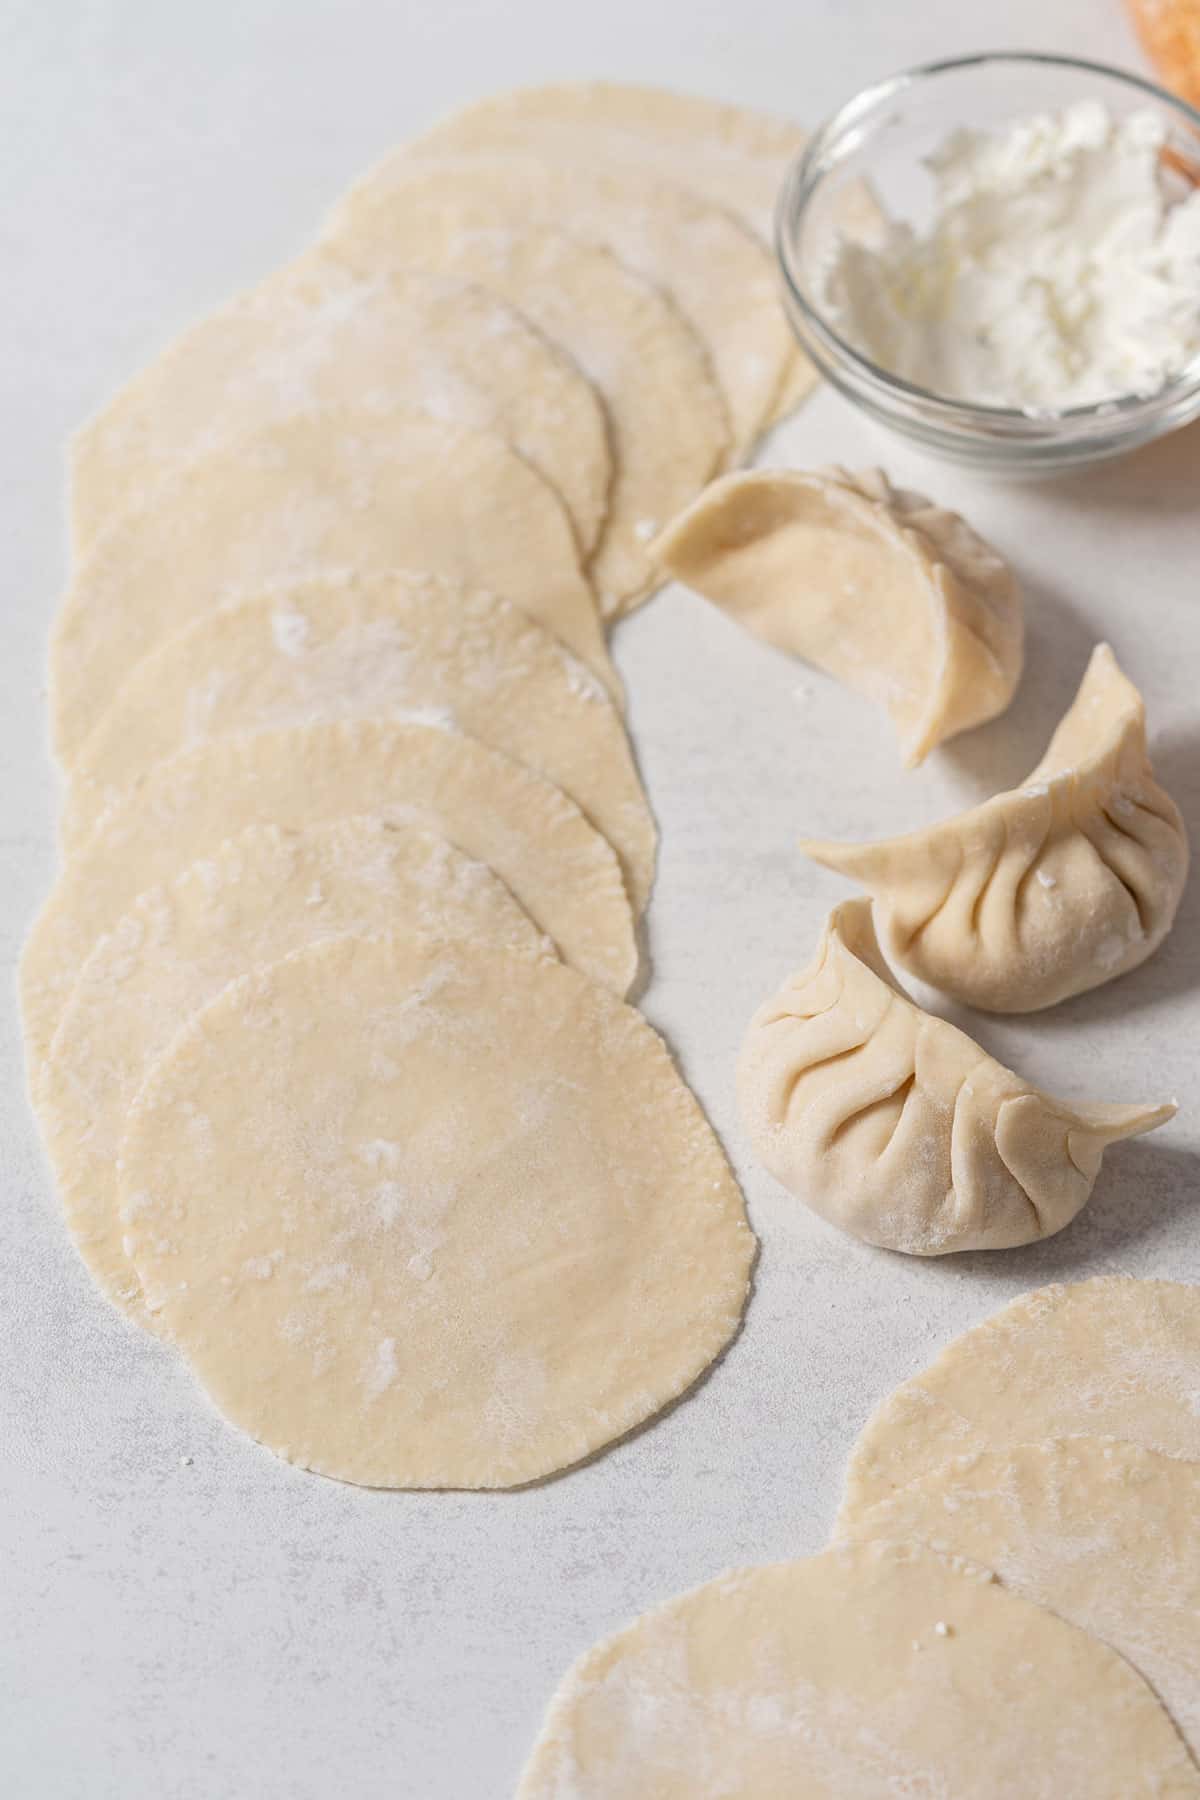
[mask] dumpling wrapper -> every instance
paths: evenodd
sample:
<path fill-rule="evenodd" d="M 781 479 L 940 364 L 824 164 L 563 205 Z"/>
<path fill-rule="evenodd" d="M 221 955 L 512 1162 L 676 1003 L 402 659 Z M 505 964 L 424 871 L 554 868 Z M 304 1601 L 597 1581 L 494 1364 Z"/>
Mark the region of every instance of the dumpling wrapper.
<path fill-rule="evenodd" d="M 596 81 L 559 83 L 506 91 L 472 103 L 435 124 L 409 147 L 417 155 L 449 155 L 490 150 L 533 151 L 584 166 L 628 166 L 684 187 L 733 214 L 769 248 L 773 246 L 776 203 L 788 166 L 804 147 L 809 135 L 792 121 L 758 110 L 639 84 Z M 792 410 L 816 384 L 817 372 L 798 347 L 794 347 L 772 413 L 773 420 Z M 847 228 L 877 229 L 879 215 L 863 184 L 855 183 L 843 212 Z"/>
<path fill-rule="evenodd" d="M 774 261 L 763 245 L 732 216 L 673 183 L 661 182 L 642 168 L 564 161 L 562 156 L 491 150 L 476 155 L 428 156 L 464 192 L 495 199 L 500 219 L 564 231 L 607 249 L 670 297 L 707 351 L 728 415 L 735 457 L 748 452 L 767 422 L 795 346 L 778 297 Z M 376 164 L 342 199 L 325 229 L 329 238 L 388 239 L 393 228 L 393 197 L 425 154 L 405 145 Z"/>
<path fill-rule="evenodd" d="M 874 844 L 849 845 L 807 839 L 801 846 L 805 854 L 863 884 L 874 897 L 887 956 L 907 972 L 969 1004 L 996 1012 L 1036 1011 L 1111 980 L 1143 963 L 1164 940 L 1173 922 L 1187 876 L 1189 852 L 1185 825 L 1176 804 L 1155 781 L 1146 743 L 1144 703 L 1105 643 L 1095 649 L 1075 700 L 1025 784 L 929 828 Z"/>
<path fill-rule="evenodd" d="M 491 181 L 479 170 L 466 182 L 454 167 L 414 160 L 391 181 L 385 217 L 346 221 L 323 242 L 323 251 L 369 277 L 413 262 L 455 275 L 500 295 L 571 356 L 603 400 L 611 434 L 612 477 L 605 520 L 588 569 L 609 610 L 623 610 L 656 583 L 657 575 L 647 551 L 647 539 L 711 478 L 724 461 L 730 439 L 725 407 L 703 346 L 669 298 L 603 248 L 562 231 L 530 226 L 501 178 Z"/>
<path fill-rule="evenodd" d="M 906 765 L 917 765 L 937 744 L 1004 711 L 1016 690 L 1023 662 L 1023 609 L 1018 586 L 1008 566 L 961 518 L 912 493 L 892 488 L 880 470 L 855 476 L 839 469 L 816 473 L 767 469 L 727 475 L 715 481 L 650 547 L 664 572 L 693 588 L 762 639 L 815 665 L 886 708 L 896 729 Z"/>
<path fill-rule="evenodd" d="M 1065 1619 L 1115 1650 L 1149 1683 L 1200 1762 L 1200 1464 L 1173 1459 L 1119 1439 L 1080 1435 L 955 1458 L 844 1525 L 847 1542 L 875 1539 L 924 1543 L 940 1554 L 967 1558 L 995 1572 L 1006 1587 Z"/>
<path fill-rule="evenodd" d="M 138 663 L 75 760 L 63 826 L 64 843 L 76 847 L 106 807 L 125 797 L 157 762 L 220 736 L 354 718 L 433 718 L 515 758 L 566 792 L 617 851 L 639 913 L 651 889 L 655 858 L 655 830 L 620 715 L 595 677 L 546 631 L 503 599 L 433 576 L 399 570 L 389 575 L 343 575 L 276 585 L 266 593 L 204 614 L 164 641 Z"/>
<path fill-rule="evenodd" d="M 1177 1800 L 1200 1793 L 1200 1778 L 1168 1716 L 1141 1677 L 1108 1647 L 996 1583 L 980 1570 L 917 1546 L 873 1542 L 834 1549 L 802 1561 L 733 1571 L 648 1613 L 580 1657 L 555 1694 L 516 1800 L 640 1800 L 896 1800 L 900 1794 L 954 1800 L 1053 1800 L 1086 1795 L 1089 1800 Z"/>
<path fill-rule="evenodd" d="M 367 812 L 436 831 L 473 859 L 491 867 L 560 952 L 592 977 L 624 993 L 638 968 L 633 916 L 616 854 L 568 796 L 526 767 L 462 734 L 426 724 L 346 721 L 219 739 L 157 765 L 131 797 L 105 814 L 81 850 L 62 871 L 31 931 L 21 957 L 18 981 L 32 1092 L 67 1000 L 88 955 L 142 892 L 172 878 L 251 823 L 297 828 Z"/>
<path fill-rule="evenodd" d="M 419 155 L 443 155 L 491 149 L 547 148 L 557 153 L 585 153 L 592 160 L 631 165 L 691 189 L 738 216 L 766 243 L 772 240 L 776 199 L 788 165 L 807 143 L 807 133 L 791 121 L 763 111 L 641 84 L 600 81 L 575 81 L 520 88 L 484 97 L 446 116 L 415 140 L 410 148 Z"/>
<path fill-rule="evenodd" d="M 1079 1433 L 1112 1435 L 1164 1454 L 1200 1462 L 1200 1285 L 1107 1276 L 1071 1285 L 1056 1284 L 1025 1294 L 948 1345 L 928 1368 L 902 1383 L 872 1414 L 852 1451 L 838 1529 L 848 1528 L 870 1508 L 954 1457 Z"/>
<path fill-rule="evenodd" d="M 224 1415 L 286 1460 L 344 1481 L 380 1487 L 504 1488 L 539 1479 L 578 1462 L 647 1420 L 696 1381 L 738 1329 L 755 1245 L 735 1179 L 699 1107 L 641 1014 L 563 965 L 402 934 L 372 941 L 346 938 L 312 947 L 228 987 L 174 1041 L 133 1102 L 120 1155 L 121 1201 L 132 1255 L 150 1308 Z"/>
<path fill-rule="evenodd" d="M 369 816 L 355 816 L 287 832 L 273 825 L 251 826 L 174 879 L 143 894 L 97 945 L 84 965 L 53 1039 L 35 1103 L 71 1235 L 100 1289 L 128 1316 L 149 1327 L 141 1288 L 124 1244 L 118 1204 L 118 1153 L 129 1106 L 148 1072 L 183 1025 L 233 980 L 307 945 L 341 935 L 378 936 L 403 926 L 455 940 L 482 941 L 515 956 L 553 956 L 551 947 L 496 875 L 432 833 Z"/>
<path fill-rule="evenodd" d="M 418 262 L 364 280 L 318 250 L 308 252 L 197 323 L 160 353 L 74 436 L 71 455 L 73 532 L 77 549 L 85 549 L 114 518 L 143 499 L 156 482 L 229 439 L 325 407 L 347 406 L 384 414 L 415 410 L 449 425 L 496 432 L 543 477 L 567 505 L 583 552 L 592 550 L 604 521 L 611 472 L 604 410 L 578 365 L 497 296 L 452 275 L 425 271 Z"/>
<path fill-rule="evenodd" d="M 171 631 L 260 585 L 345 570 L 420 569 L 502 594 L 560 639 L 619 698 L 621 685 L 608 656 L 597 607 L 566 512 L 556 493 L 501 438 L 413 415 L 321 408 L 227 441 L 161 482 L 142 504 L 122 514 L 94 543 L 78 566 L 51 639 L 51 703 L 55 748 L 68 767 L 138 660 Z"/>
<path fill-rule="evenodd" d="M 740 1054 L 737 1081 L 742 1120 L 757 1156 L 784 1186 L 832 1223 L 876 1246 L 922 1256 L 1018 1246 L 1055 1234 L 1071 1222 L 1088 1199 L 1108 1145 L 1154 1129 L 1174 1116 L 1176 1106 L 1075 1105 L 1049 1096 L 1006 1069 L 961 1030 L 919 1008 L 894 984 L 880 953 L 867 900 L 845 902 L 830 914 L 815 960 L 754 1015 Z"/>

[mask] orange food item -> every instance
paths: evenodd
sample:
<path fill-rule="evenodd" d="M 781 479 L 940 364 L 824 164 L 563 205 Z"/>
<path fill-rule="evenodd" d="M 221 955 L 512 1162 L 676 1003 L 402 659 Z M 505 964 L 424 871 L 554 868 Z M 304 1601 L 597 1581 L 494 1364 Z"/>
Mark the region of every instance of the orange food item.
<path fill-rule="evenodd" d="M 1200 105 L 1200 0 L 1126 0 L 1141 41 L 1167 86 L 1195 105 Z"/>

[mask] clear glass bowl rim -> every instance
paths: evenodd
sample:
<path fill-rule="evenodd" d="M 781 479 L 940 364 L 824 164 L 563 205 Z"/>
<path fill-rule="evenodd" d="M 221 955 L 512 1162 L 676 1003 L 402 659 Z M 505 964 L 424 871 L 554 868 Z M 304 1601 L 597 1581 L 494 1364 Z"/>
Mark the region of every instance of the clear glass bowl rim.
<path fill-rule="evenodd" d="M 918 403 L 929 422 L 940 419 L 949 430 L 968 434 L 973 423 L 999 429 L 1005 437 L 1038 440 L 1099 430 L 1117 435 L 1200 391 L 1200 354 L 1151 394 L 1125 393 L 1098 402 L 1042 414 L 950 398 L 891 373 L 843 339 L 806 295 L 792 265 L 796 238 L 808 203 L 827 172 L 826 158 L 848 130 L 883 105 L 912 88 L 947 75 L 1000 65 L 1054 68 L 1113 81 L 1138 92 L 1177 115 L 1200 138 L 1200 110 L 1146 77 L 1101 62 L 1052 53 L 1013 50 L 982 52 L 915 65 L 860 90 L 823 122 L 789 168 L 777 202 L 775 222 L 776 255 L 790 299 L 832 362 L 847 364 L 866 383 L 893 395 L 898 402 Z"/>

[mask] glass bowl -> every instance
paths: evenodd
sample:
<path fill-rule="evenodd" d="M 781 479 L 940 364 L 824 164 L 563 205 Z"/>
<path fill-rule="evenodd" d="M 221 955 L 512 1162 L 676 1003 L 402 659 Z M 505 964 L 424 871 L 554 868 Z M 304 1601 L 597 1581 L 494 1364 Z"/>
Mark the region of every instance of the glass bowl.
<path fill-rule="evenodd" d="M 818 131 L 787 173 L 777 205 L 776 244 L 788 314 L 801 345 L 829 382 L 869 416 L 942 457 L 964 464 L 1021 475 L 1064 469 L 1120 455 L 1200 416 L 1200 355 L 1152 394 L 1131 394 L 1047 414 L 948 399 L 887 372 L 841 337 L 822 310 L 821 281 L 841 230 L 859 236 L 869 229 L 871 198 L 891 216 L 922 225 L 932 214 L 933 183 L 922 161 L 958 127 L 993 130 L 1034 113 L 1059 110 L 1082 99 L 1099 99 L 1116 117 L 1147 107 L 1162 116 L 1176 169 L 1200 174 L 1200 113 L 1150 82 L 1100 64 L 1048 54 L 994 53 L 925 65 L 868 88 L 843 107 Z"/>

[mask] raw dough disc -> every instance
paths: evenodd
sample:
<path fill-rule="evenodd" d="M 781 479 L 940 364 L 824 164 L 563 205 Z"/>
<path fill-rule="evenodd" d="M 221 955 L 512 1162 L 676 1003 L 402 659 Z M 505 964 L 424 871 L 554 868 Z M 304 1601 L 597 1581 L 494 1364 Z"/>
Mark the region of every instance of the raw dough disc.
<path fill-rule="evenodd" d="M 427 159 L 465 192 L 495 206 L 497 222 L 553 227 L 609 248 L 621 261 L 672 297 L 708 352 L 726 406 L 737 456 L 751 448 L 768 418 L 793 347 L 777 293 L 774 263 L 762 245 L 734 218 L 679 187 L 656 181 L 644 173 L 506 152 Z M 414 166 L 418 154 L 406 147 L 388 157 L 348 192 L 333 217 L 325 235 L 385 243 L 399 232 L 393 221 L 393 194 Z"/>
<path fill-rule="evenodd" d="M 604 408 L 576 364 L 494 294 L 452 277 L 405 268 L 364 281 L 326 257 L 308 253 L 193 327 L 142 371 L 76 435 L 71 453 L 75 544 L 85 548 L 105 525 L 151 493 L 156 482 L 232 436 L 327 406 L 347 405 L 386 415 L 403 408 L 502 436 L 563 497 L 585 553 L 593 548 L 605 517 L 610 469 Z"/>
<path fill-rule="evenodd" d="M 78 570 L 51 639 L 52 704 L 56 747 L 68 765 L 137 660 L 165 635 L 224 601 L 267 583 L 352 567 L 362 570 L 422 569 L 503 594 L 562 640 L 615 693 L 619 693 L 591 588 L 582 572 L 569 521 L 555 493 L 501 439 L 417 417 L 334 410 L 317 411 L 225 443 L 158 487 L 152 501 L 128 512 L 98 539 Z"/>
<path fill-rule="evenodd" d="M 627 603 L 658 582 L 645 546 L 654 529 L 686 505 L 722 465 L 729 441 L 724 405 L 700 342 L 665 296 L 602 248 L 557 231 L 533 229 L 497 217 L 497 200 L 440 168 L 417 163 L 392 186 L 387 238 L 350 230 L 325 247 L 367 276 L 408 260 L 477 282 L 515 306 L 578 364 L 603 400 L 610 423 L 613 475 L 607 518 L 589 568 L 598 591 Z"/>
<path fill-rule="evenodd" d="M 466 854 L 492 867 L 565 957 L 590 976 L 624 993 L 638 966 L 632 916 L 616 854 L 567 796 L 533 772 L 468 737 L 420 723 L 339 722 L 214 741 L 157 766 L 128 801 L 105 815 L 81 851 L 63 870 L 29 936 L 20 963 L 21 1004 L 33 1090 L 67 998 L 89 953 L 142 892 L 170 879 L 249 824 L 270 824 L 292 829 L 366 812 L 436 830 Z"/>
<path fill-rule="evenodd" d="M 764 242 L 772 239 L 775 204 L 787 165 L 803 148 L 808 135 L 791 121 L 751 109 L 644 85 L 598 81 L 562 83 L 512 90 L 484 98 L 446 117 L 413 142 L 415 152 L 442 155 L 501 148 L 566 150 L 586 146 L 593 159 L 624 163 L 693 190 L 739 216 Z"/>
<path fill-rule="evenodd" d="M 281 586 L 243 603 L 204 614 L 161 644 L 137 664 L 74 763 L 63 839 L 76 847 L 107 805 L 127 794 L 156 762 L 210 739 L 242 732 L 324 722 L 337 717 L 399 717 L 428 708 L 445 722 L 524 763 L 565 791 L 618 851 L 637 910 L 643 908 L 653 877 L 656 835 L 620 716 L 593 676 L 544 630 L 506 601 L 428 575 L 402 572 L 374 575 L 347 574 Z"/>
<path fill-rule="evenodd" d="M 871 1506 L 957 1455 L 1079 1433 L 1116 1436 L 1168 1455 L 1200 1461 L 1200 1286 L 1120 1277 L 1103 1277 L 1071 1285 L 1053 1285 L 1028 1293 L 950 1344 L 929 1368 L 900 1385 L 870 1417 L 851 1455 L 838 1529 L 847 1529 Z"/>
<path fill-rule="evenodd" d="M 969 1558 L 995 1572 L 1010 1589 L 1058 1614 L 1120 1653 L 1153 1688 L 1198 1759 L 1200 1750 L 1200 1464 L 1177 1460 L 1116 1439 L 1081 1436 L 959 1458 L 898 1492 L 856 1520 L 851 1536 L 922 1542 L 940 1553 Z"/>
<path fill-rule="evenodd" d="M 1012 1800 L 1016 1768 L 1022 1800 L 1129 1800 L 1200 1795 L 1200 1782 L 1166 1713 L 1137 1674 L 1105 1646 L 962 1564 L 916 1547 L 873 1543 L 833 1550 L 804 1561 L 734 1571 L 651 1612 L 581 1657 L 561 1685 L 517 1793 L 521 1800 L 716 1800 L 895 1800 L 900 1794 L 950 1800 Z"/>
<path fill-rule="evenodd" d="M 127 1110 L 145 1075 L 183 1024 L 235 978 L 311 943 L 342 934 L 375 935 L 404 925 L 446 937 L 479 940 L 526 958 L 553 952 L 497 876 L 432 833 L 356 816 L 290 833 L 273 826 L 251 826 L 171 882 L 142 895 L 89 956 L 55 1033 L 36 1106 L 72 1236 L 102 1291 L 129 1315 L 147 1325 L 139 1282 L 123 1245 L 117 1194 L 117 1157 Z"/>
<path fill-rule="evenodd" d="M 768 247 L 773 245 L 775 209 L 787 167 L 806 145 L 808 134 L 788 120 L 751 109 L 647 86 L 606 82 L 574 82 L 508 91 L 472 104 L 435 125 L 411 146 L 418 154 L 449 155 L 502 149 L 603 165 L 628 165 L 676 183 L 735 215 Z M 814 388 L 818 378 L 810 360 L 794 347 L 771 417 L 784 417 Z M 855 183 L 855 200 L 864 190 Z"/>
<path fill-rule="evenodd" d="M 135 1099 L 121 1150 L 121 1204 L 147 1300 L 224 1415 L 290 1461 L 349 1482 L 387 1487 L 509 1487 L 575 1464 L 659 1411 L 701 1375 L 738 1328 L 754 1247 L 737 1185 L 697 1104 L 641 1015 L 569 969 L 483 949 L 401 937 L 322 943 L 227 988 L 174 1042 Z"/>

